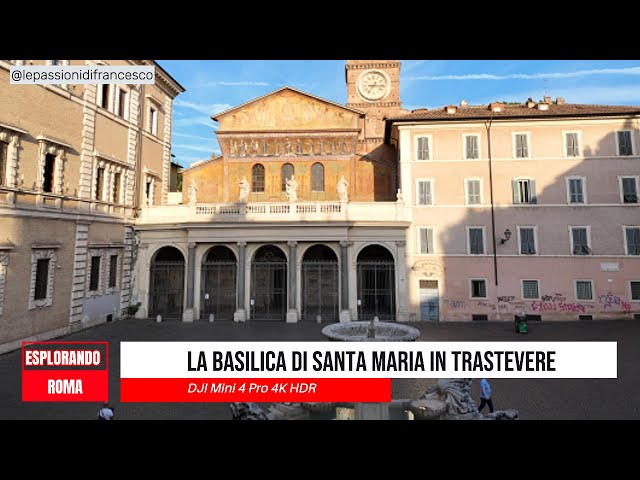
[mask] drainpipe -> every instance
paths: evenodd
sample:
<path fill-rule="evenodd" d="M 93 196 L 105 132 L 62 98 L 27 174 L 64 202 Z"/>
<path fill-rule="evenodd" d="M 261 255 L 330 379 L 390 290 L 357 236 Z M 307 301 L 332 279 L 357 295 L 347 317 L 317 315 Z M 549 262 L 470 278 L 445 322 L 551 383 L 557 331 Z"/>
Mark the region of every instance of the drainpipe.
<path fill-rule="evenodd" d="M 491 140 L 491 134 L 492 116 L 490 116 L 489 121 L 485 123 L 485 125 L 487 132 L 488 159 L 489 165 L 489 183 L 490 193 L 491 215 L 492 238 L 493 250 L 494 277 L 495 285 L 498 286 L 498 275 L 497 254 L 496 250 L 497 244 L 496 239 L 495 214 L 493 192 L 492 169 Z"/>

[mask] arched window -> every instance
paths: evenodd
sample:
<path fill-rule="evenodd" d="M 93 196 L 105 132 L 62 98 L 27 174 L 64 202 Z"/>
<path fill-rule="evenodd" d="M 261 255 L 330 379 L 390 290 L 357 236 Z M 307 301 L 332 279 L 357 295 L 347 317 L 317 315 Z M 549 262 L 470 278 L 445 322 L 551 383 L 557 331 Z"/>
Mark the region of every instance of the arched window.
<path fill-rule="evenodd" d="M 324 192 L 324 166 L 320 163 L 313 163 L 311 171 L 311 190 L 315 192 Z"/>
<path fill-rule="evenodd" d="M 281 170 L 281 189 L 282 191 L 286 191 L 286 181 L 291 178 L 294 174 L 294 168 L 292 164 L 288 163 L 282 165 Z"/>
<path fill-rule="evenodd" d="M 264 192 L 265 184 L 265 175 L 264 166 L 261 164 L 255 164 L 252 168 L 252 192 Z"/>

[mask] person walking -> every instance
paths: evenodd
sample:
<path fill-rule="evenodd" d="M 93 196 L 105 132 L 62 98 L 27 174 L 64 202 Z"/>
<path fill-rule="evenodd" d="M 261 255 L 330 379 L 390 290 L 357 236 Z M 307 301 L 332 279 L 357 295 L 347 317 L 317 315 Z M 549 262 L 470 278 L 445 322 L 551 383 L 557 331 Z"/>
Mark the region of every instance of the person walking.
<path fill-rule="evenodd" d="M 113 408 L 108 404 L 110 403 L 105 401 L 102 408 L 99 410 L 98 415 L 98 419 L 101 420 L 114 420 L 114 412 Z"/>
<path fill-rule="evenodd" d="M 482 378 L 480 382 L 480 399 L 481 401 L 479 406 L 478 411 L 481 412 L 485 406 L 488 406 L 491 414 L 494 410 L 492 402 L 492 394 L 491 387 L 489 383 L 486 378 Z"/>

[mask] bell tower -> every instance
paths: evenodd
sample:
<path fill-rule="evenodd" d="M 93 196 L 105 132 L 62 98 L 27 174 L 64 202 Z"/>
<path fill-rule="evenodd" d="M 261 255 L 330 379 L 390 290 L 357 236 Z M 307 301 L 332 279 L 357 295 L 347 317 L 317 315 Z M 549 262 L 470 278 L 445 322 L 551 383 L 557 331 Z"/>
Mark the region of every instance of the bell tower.
<path fill-rule="evenodd" d="M 404 113 L 401 104 L 399 87 L 401 62 L 396 60 L 348 60 L 345 68 L 347 88 L 347 106 L 365 112 L 364 141 L 371 142 L 377 142 L 382 143 L 384 135 L 384 118 Z"/>

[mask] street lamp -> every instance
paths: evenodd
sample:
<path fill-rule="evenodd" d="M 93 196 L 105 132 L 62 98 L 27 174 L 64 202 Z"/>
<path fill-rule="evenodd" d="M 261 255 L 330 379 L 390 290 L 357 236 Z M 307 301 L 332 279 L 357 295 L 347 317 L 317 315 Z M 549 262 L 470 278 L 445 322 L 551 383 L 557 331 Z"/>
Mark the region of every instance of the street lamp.
<path fill-rule="evenodd" d="M 511 231 L 507 228 L 504 232 L 504 236 L 505 237 L 501 238 L 501 244 L 505 244 L 510 239 L 511 235 Z"/>

